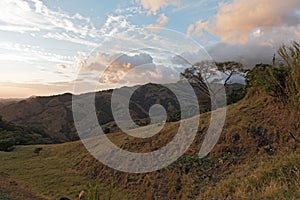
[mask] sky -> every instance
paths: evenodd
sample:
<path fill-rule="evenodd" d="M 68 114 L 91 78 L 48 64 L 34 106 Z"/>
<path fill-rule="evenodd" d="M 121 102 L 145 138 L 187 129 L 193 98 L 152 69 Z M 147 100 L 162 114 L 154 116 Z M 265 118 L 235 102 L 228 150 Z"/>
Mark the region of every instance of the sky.
<path fill-rule="evenodd" d="M 257 63 L 270 63 L 273 55 L 280 45 L 300 40 L 300 0 L 294 0 L 157 0 L 133 0 L 129 1 L 113 0 L 108 1 L 82 0 L 69 1 L 65 0 L 0 0 L 0 98 L 24 98 L 32 96 L 51 95 L 74 91 L 74 83 L 97 81 L 100 85 L 98 90 L 152 82 L 166 83 L 178 80 L 180 72 L 187 66 L 175 57 L 180 57 L 195 62 L 209 57 L 213 60 L 222 61 L 234 60 L 242 63 L 247 67 L 251 68 Z M 88 86 L 80 92 L 90 91 Z"/>

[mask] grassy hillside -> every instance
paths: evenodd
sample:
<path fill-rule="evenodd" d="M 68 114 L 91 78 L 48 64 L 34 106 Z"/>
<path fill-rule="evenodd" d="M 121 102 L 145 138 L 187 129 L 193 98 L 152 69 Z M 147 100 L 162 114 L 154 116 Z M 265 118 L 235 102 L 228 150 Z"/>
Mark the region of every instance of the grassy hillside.
<path fill-rule="evenodd" d="M 1 177 L 0 196 L 5 196 L 9 197 L 8 199 L 30 200 L 41 199 L 57 199 L 63 196 L 68 197 L 72 199 L 76 199 L 81 190 L 86 190 L 94 187 L 96 181 L 76 170 L 77 157 L 87 155 L 87 153 L 84 148 L 80 143 L 68 143 L 59 145 L 19 146 L 12 152 L 0 152 L 0 175 Z M 96 183 L 100 185 L 101 190 L 99 191 L 103 199 L 108 197 L 111 186 L 106 183 Z M 43 148 L 39 156 L 38 156 L 33 152 L 38 146 Z M 123 193 L 120 192 L 115 192 L 115 196 L 116 198 Z"/>
<path fill-rule="evenodd" d="M 142 194 L 143 198 L 150 199 L 154 198 L 165 199 L 209 199 L 216 196 L 222 198 L 227 196 L 231 199 L 250 197 L 260 198 L 269 196 L 275 199 L 297 199 L 300 187 L 296 183 L 299 179 L 299 145 L 289 133 L 291 127 L 298 119 L 280 103 L 273 98 L 264 94 L 252 94 L 240 102 L 229 107 L 225 128 L 218 143 L 208 157 L 200 160 L 197 156 L 209 119 L 209 113 L 200 116 L 201 125 L 197 137 L 188 152 L 177 161 L 166 169 L 155 172 L 140 175 L 117 172 L 106 167 L 95 160 L 88 157 L 82 157 L 77 169 L 101 181 L 117 182 L 116 187 L 127 189 L 136 197 Z M 176 133 L 178 123 L 171 123 L 166 126 L 162 133 L 163 137 L 158 137 L 147 140 L 136 140 L 132 138 L 127 141 L 123 141 L 124 135 L 120 133 L 110 135 L 113 141 L 123 148 L 136 152 L 150 151 L 167 143 L 169 138 Z M 292 132 L 296 138 L 300 138 L 300 132 L 298 128 Z M 268 195 L 267 190 L 277 191 Z M 234 184 L 231 188 L 227 188 L 229 184 Z M 243 188 L 248 185 L 248 189 Z M 254 177 L 253 179 L 247 177 Z"/>
<path fill-rule="evenodd" d="M 177 161 L 165 169 L 145 174 L 129 174 L 116 171 L 105 166 L 90 156 L 80 142 L 41 146 L 43 149 L 38 157 L 33 151 L 38 146 L 18 146 L 15 151 L 7 153 L 0 152 L 0 172 L 4 173 L 11 179 L 23 185 L 28 184 L 33 192 L 52 199 L 64 196 L 68 196 L 75 200 L 77 194 L 83 189 L 91 190 L 98 183 L 101 199 L 109 199 L 109 195 L 114 199 L 210 199 L 214 197 L 234 199 L 242 199 L 252 197 L 256 199 L 299 199 L 300 163 L 299 144 L 289 133 L 293 124 L 299 120 L 293 114 L 274 98 L 262 93 L 252 93 L 238 103 L 228 107 L 228 113 L 224 130 L 218 143 L 208 157 L 200 160 L 197 156 L 209 119 L 210 114 L 206 113 L 199 118 L 201 123 L 196 139 L 188 152 Z M 168 142 L 170 137 L 175 134 L 179 123 L 168 123 L 161 133 L 154 137 L 146 140 L 130 138 L 124 141 L 124 133 L 113 133 L 108 135 L 118 146 L 133 151 L 149 151 Z M 300 138 L 300 132 L 298 128 L 292 132 L 296 138 Z"/>

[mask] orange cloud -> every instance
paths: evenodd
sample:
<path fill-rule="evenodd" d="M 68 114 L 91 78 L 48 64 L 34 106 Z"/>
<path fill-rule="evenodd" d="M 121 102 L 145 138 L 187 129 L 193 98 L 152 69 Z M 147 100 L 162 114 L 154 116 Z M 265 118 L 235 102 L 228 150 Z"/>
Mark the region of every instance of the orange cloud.
<path fill-rule="evenodd" d="M 187 33 L 192 35 L 201 36 L 202 30 L 206 30 L 211 33 L 220 37 L 223 42 L 234 44 L 244 44 L 248 42 L 251 36 L 261 36 L 264 29 L 288 27 L 289 28 L 298 26 L 300 18 L 296 10 L 300 8 L 300 0 L 288 0 L 284 1 L 280 0 L 240 0 L 234 0 L 233 2 L 227 3 L 220 3 L 218 9 L 217 14 L 207 22 L 199 21 L 194 25 L 190 25 L 188 28 Z M 207 27 L 206 23 L 210 23 Z M 259 29 L 262 32 L 258 32 Z M 198 23 L 198 29 L 197 28 L 197 23 Z"/>
<path fill-rule="evenodd" d="M 180 2 L 180 0 L 136 0 L 136 2 L 140 3 L 143 7 L 149 11 L 148 14 L 156 14 L 159 9 L 160 11 L 160 9 L 168 6 L 171 5 L 179 6 Z"/>
<path fill-rule="evenodd" d="M 300 0 L 290 0 L 286 1 L 278 0 L 273 0 L 271 3 L 270 0 L 236 0 L 233 2 L 228 4 L 224 3 L 220 3 L 218 12 L 214 18 L 214 27 L 211 28 L 212 33 L 219 35 L 224 42 L 235 43 L 247 43 L 249 39 L 249 35 L 255 28 L 262 27 L 268 27 L 282 25 L 289 23 L 288 15 L 296 6 L 300 6 Z"/>
<path fill-rule="evenodd" d="M 188 27 L 186 35 L 188 36 L 186 37 L 197 36 L 199 37 L 203 35 L 203 30 L 207 30 L 208 28 L 208 22 L 204 22 L 201 20 L 198 21 L 194 24 L 192 24 Z"/>
<path fill-rule="evenodd" d="M 157 20 L 157 24 L 152 24 L 148 25 L 148 28 L 153 29 L 153 30 L 158 29 L 158 30 L 162 28 L 168 23 L 169 19 L 165 14 L 161 14 L 159 18 Z"/>

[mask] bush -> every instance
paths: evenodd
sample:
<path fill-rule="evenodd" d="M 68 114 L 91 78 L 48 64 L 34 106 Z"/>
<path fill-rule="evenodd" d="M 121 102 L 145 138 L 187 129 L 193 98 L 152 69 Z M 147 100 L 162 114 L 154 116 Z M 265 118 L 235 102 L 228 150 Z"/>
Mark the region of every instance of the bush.
<path fill-rule="evenodd" d="M 103 134 L 107 134 L 110 133 L 110 129 L 111 128 L 105 127 L 103 131 L 105 133 Z"/>
<path fill-rule="evenodd" d="M 14 148 L 15 141 L 14 138 L 9 138 L 5 139 L 1 139 L 0 142 L 0 151 L 12 151 Z"/>
<path fill-rule="evenodd" d="M 288 102 L 292 105 L 299 106 L 300 92 L 300 45 L 295 42 L 289 47 L 283 46 L 279 48 L 278 52 L 284 62 L 279 64 L 274 57 L 273 61 L 273 65 L 261 64 L 255 66 L 247 75 L 246 79 L 247 87 L 256 87 L 256 89 L 261 89 L 258 87 L 261 87 L 270 95 L 278 98 L 284 102 L 284 103 Z"/>
<path fill-rule="evenodd" d="M 227 94 L 227 104 L 229 105 L 237 102 L 244 98 L 247 92 L 247 88 L 244 86 L 238 89 L 234 89 L 230 92 L 232 93 Z"/>
<path fill-rule="evenodd" d="M 295 106 L 299 106 L 300 96 L 300 44 L 293 42 L 291 46 L 287 47 L 283 45 L 279 50 L 279 54 L 284 61 L 285 66 L 288 70 L 289 71 L 286 82 L 286 92 L 289 98 L 290 103 Z"/>
<path fill-rule="evenodd" d="M 37 148 L 34 150 L 34 153 L 38 155 L 36 156 L 39 156 L 40 152 L 44 149 L 40 147 Z"/>
<path fill-rule="evenodd" d="M 278 97 L 284 99 L 288 97 L 286 90 L 287 85 L 286 85 L 288 74 L 289 76 L 289 69 L 281 65 L 277 66 L 275 66 L 264 64 L 257 64 L 252 70 L 247 73 L 246 79 L 247 87 L 255 87 L 256 89 L 263 88 L 266 93 L 274 97 Z"/>

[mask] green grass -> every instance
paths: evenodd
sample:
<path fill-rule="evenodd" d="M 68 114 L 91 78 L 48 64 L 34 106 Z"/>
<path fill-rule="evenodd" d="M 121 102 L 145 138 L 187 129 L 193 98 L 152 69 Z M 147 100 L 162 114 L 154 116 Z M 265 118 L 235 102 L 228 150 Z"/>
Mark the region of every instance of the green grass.
<path fill-rule="evenodd" d="M 82 189 L 87 189 L 91 181 L 73 169 L 73 164 L 70 160 L 68 155 L 63 156 L 52 151 L 53 148 L 59 148 L 59 144 L 55 146 L 51 145 L 48 146 L 42 146 L 43 150 L 38 157 L 34 152 L 36 146 L 19 146 L 12 152 L 0 152 L 0 172 L 3 172 L 7 174 L 13 179 L 25 184 L 44 195 L 53 198 L 58 198 L 62 196 L 67 196 L 74 199 Z"/>
<path fill-rule="evenodd" d="M 7 174 L 11 180 L 17 181 L 19 185 L 26 186 L 30 191 L 43 196 L 47 199 L 58 199 L 63 196 L 68 197 L 71 199 L 78 199 L 78 195 L 82 190 L 89 191 L 93 191 L 97 186 L 97 192 L 101 200 L 130 198 L 128 196 L 117 190 L 106 183 L 104 184 L 96 182 L 93 178 L 83 174 L 76 170 L 76 163 L 78 162 L 78 158 L 88 154 L 80 142 L 73 142 L 71 143 L 48 145 L 17 146 L 15 150 L 11 152 L 0 152 L 0 173 Z M 0 196 L 6 195 L 8 199 L 16 199 L 25 200 L 17 195 L 12 195 L 8 192 L 2 191 L 0 186 Z M 43 149 L 38 156 L 34 151 L 39 147 Z"/>

